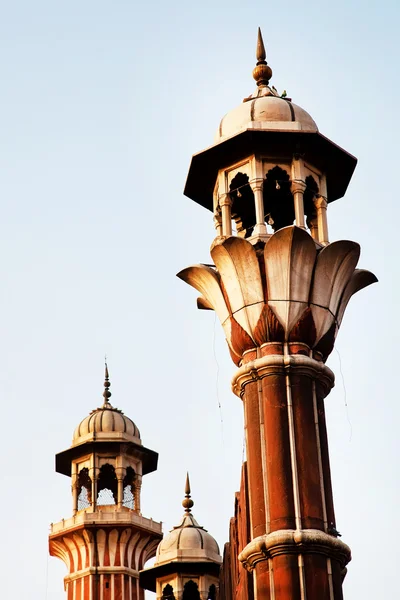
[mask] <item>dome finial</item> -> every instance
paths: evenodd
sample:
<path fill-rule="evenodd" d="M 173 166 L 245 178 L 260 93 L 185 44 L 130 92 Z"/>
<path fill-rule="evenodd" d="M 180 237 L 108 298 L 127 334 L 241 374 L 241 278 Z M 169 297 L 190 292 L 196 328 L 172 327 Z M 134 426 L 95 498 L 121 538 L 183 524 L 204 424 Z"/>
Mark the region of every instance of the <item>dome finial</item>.
<path fill-rule="evenodd" d="M 105 376 L 104 387 L 105 389 L 103 393 L 104 401 L 103 407 L 108 407 L 110 406 L 109 399 L 110 398 L 112 394 L 109 390 L 110 385 L 108 367 L 107 362 L 105 362 Z"/>
<path fill-rule="evenodd" d="M 258 29 L 258 34 L 256 52 L 257 64 L 253 71 L 253 77 L 256 82 L 258 87 L 267 87 L 272 76 L 272 70 L 269 66 L 266 61 L 266 53 L 262 35 L 260 27 Z"/>
<path fill-rule="evenodd" d="M 182 506 L 184 507 L 186 513 L 190 513 L 194 503 L 190 496 L 190 492 L 191 492 L 190 486 L 189 473 L 187 473 L 185 487 L 185 498 L 182 502 Z"/>

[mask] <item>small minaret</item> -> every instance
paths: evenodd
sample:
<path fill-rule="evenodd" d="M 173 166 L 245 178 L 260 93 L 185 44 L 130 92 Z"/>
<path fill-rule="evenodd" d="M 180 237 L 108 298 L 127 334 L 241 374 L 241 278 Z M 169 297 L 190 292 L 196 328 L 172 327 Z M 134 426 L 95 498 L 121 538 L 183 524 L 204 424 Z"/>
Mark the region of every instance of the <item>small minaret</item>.
<path fill-rule="evenodd" d="M 187 475 L 185 489 L 185 497 L 182 503 L 185 512 L 179 525 L 175 526 L 159 545 L 157 549 L 156 560 L 154 566 L 141 572 L 140 581 L 143 588 L 156 592 L 157 600 L 216 600 L 219 573 L 222 560 L 219 551 L 218 545 L 214 538 L 201 526 L 197 522 L 191 512 L 194 503 L 191 497 L 189 475 Z"/>
<path fill-rule="evenodd" d="M 63 559 L 69 572 L 64 581 L 68 600 L 144 600 L 144 592 L 139 585 L 139 572 L 147 560 L 152 557 L 162 536 L 161 524 L 142 516 L 140 508 L 140 496 L 142 476 L 157 469 L 158 454 L 142 445 L 139 430 L 131 419 L 110 404 L 111 391 L 107 364 L 105 370 L 104 401 L 101 407 L 94 410 L 76 428 L 70 448 L 56 455 L 56 471 L 72 478 L 72 517 L 51 525 L 49 540 L 50 555 Z"/>
<path fill-rule="evenodd" d="M 223 327 L 231 356 L 238 369 L 233 377 L 232 390 L 243 401 L 247 457 L 245 511 L 250 517 L 250 534 L 246 544 L 222 566 L 229 575 L 229 562 L 238 560 L 252 575 L 256 600 L 342 600 L 342 579 L 351 556 L 349 547 L 337 537 L 331 482 L 324 401 L 334 384 L 334 375 L 325 363 L 332 350 L 347 305 L 353 294 L 377 280 L 371 272 L 356 268 L 360 253 L 360 246 L 351 240 L 329 242 L 327 212 L 328 204 L 344 196 L 356 165 L 356 159 L 320 133 L 315 122 L 308 113 L 270 85 L 272 71 L 266 60 L 265 47 L 259 30 L 257 44 L 257 65 L 252 73 L 258 88 L 221 120 L 213 146 L 193 156 L 185 188 L 185 195 L 212 212 L 217 235 L 210 248 L 214 266 L 197 265 L 183 270 L 178 276 L 201 292 L 198 308 L 215 310 Z M 246 598 L 231 580 L 232 598 Z"/>

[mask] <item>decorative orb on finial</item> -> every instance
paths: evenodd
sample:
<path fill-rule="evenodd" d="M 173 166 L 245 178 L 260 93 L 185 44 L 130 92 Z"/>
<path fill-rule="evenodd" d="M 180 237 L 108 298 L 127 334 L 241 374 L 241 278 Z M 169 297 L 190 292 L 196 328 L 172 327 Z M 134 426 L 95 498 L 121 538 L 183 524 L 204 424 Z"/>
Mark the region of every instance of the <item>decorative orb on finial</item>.
<path fill-rule="evenodd" d="M 187 473 L 185 488 L 185 498 L 182 502 L 182 506 L 184 507 L 186 513 L 190 513 L 192 508 L 194 504 L 193 500 L 190 497 L 190 487 L 189 474 Z"/>
<path fill-rule="evenodd" d="M 256 82 L 258 87 L 263 87 L 268 86 L 270 80 L 272 76 L 272 70 L 266 61 L 266 55 L 265 48 L 262 36 L 261 30 L 262 29 L 258 28 L 258 34 L 256 54 L 257 62 L 256 66 L 253 70 L 253 77 Z"/>
<path fill-rule="evenodd" d="M 112 394 L 109 390 L 110 385 L 108 367 L 106 362 L 105 364 L 105 378 L 104 385 L 105 391 L 104 389 L 103 396 L 105 401 L 105 405 L 109 403 L 109 398 L 110 398 Z"/>

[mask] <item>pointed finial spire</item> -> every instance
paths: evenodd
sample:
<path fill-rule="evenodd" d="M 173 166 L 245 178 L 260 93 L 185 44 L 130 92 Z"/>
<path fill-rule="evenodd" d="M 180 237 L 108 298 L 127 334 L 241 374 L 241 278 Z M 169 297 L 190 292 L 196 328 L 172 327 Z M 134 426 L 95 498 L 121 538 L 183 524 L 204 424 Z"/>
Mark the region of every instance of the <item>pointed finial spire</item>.
<path fill-rule="evenodd" d="M 256 82 L 258 87 L 267 87 L 272 76 L 272 70 L 269 66 L 266 61 L 266 53 L 262 35 L 260 27 L 258 29 L 258 34 L 256 52 L 257 64 L 253 71 L 253 77 Z"/>
<path fill-rule="evenodd" d="M 266 59 L 266 53 L 262 35 L 260 27 L 258 27 L 258 32 L 257 47 L 256 52 L 257 64 L 261 64 L 260 63 L 264 64 Z"/>
<path fill-rule="evenodd" d="M 190 486 L 189 475 L 187 472 L 185 487 L 185 498 L 182 502 L 182 506 L 184 507 L 186 513 L 190 513 L 194 503 L 190 496 L 190 491 L 191 493 Z"/>
<path fill-rule="evenodd" d="M 107 363 L 106 361 L 105 364 L 105 376 L 104 387 L 105 389 L 103 393 L 104 401 L 103 407 L 104 406 L 110 406 L 109 399 L 111 397 L 111 393 L 109 390 L 110 385 L 108 368 Z"/>

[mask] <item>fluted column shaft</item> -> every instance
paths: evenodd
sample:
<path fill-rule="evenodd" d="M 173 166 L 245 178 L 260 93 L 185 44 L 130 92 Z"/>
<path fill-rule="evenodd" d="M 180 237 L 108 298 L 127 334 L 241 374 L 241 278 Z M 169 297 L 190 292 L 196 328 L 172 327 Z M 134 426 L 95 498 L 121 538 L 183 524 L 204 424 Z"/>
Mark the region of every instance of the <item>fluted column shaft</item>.
<path fill-rule="evenodd" d="M 247 568 L 254 570 L 256 597 L 268 600 L 342 600 L 341 571 L 350 554 L 348 548 L 329 533 L 330 525 L 335 523 L 324 411 L 324 398 L 333 384 L 333 375 L 323 363 L 307 355 L 311 353 L 305 344 L 285 344 L 270 343 L 245 354 L 241 367 L 233 379 L 233 390 L 243 398 L 245 418 L 252 542 L 241 552 L 240 559 Z"/>

